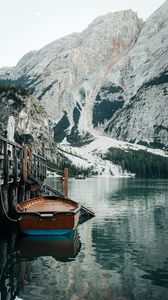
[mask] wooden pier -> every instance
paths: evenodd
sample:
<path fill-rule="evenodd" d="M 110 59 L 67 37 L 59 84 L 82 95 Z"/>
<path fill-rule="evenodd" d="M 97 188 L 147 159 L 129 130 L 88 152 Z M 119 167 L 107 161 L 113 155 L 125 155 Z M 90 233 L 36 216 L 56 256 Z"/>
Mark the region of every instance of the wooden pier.
<path fill-rule="evenodd" d="M 40 193 L 41 186 L 43 185 L 47 175 L 46 159 L 38 154 L 33 153 L 31 149 L 25 145 L 22 146 L 18 144 L 8 140 L 4 137 L 0 135 L 0 200 L 0 221 L 4 219 L 5 215 L 12 216 L 14 211 L 14 206 L 18 203 L 23 201 L 28 198 L 30 198 Z"/>
<path fill-rule="evenodd" d="M 56 195 L 60 197 L 68 198 L 68 169 L 66 168 L 64 170 L 59 170 L 59 166 L 57 171 L 61 172 L 64 178 L 63 182 L 64 186 L 64 195 L 59 192 L 45 183 L 45 180 L 47 176 L 47 162 L 45 157 L 32 152 L 32 150 L 26 145 L 20 145 L 16 143 L 12 142 L 8 140 L 4 137 L 0 136 L 0 222 L 8 218 L 12 220 L 14 213 L 14 209 L 15 205 L 27 199 L 33 198 L 38 196 L 41 194 Z M 81 215 L 94 216 L 94 213 L 82 206 L 81 211 Z"/>

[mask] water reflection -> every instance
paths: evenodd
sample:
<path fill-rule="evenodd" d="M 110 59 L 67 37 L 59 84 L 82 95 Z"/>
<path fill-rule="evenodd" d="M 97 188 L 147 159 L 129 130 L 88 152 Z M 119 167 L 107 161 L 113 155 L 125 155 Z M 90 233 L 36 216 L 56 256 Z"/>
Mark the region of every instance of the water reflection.
<path fill-rule="evenodd" d="M 1 254 L 0 263 L 2 272 L 1 289 L 2 300 L 15 299 L 16 295 L 23 300 L 53 299 L 66 300 L 136 300 L 168 300 L 168 294 L 168 185 L 168 181 L 160 180 L 143 180 L 131 179 L 127 180 L 102 178 L 94 178 L 81 181 L 73 179 L 69 181 L 69 196 L 74 199 L 89 207 L 96 213 L 96 217 L 78 225 L 78 231 L 68 240 L 63 237 L 59 241 L 53 237 L 25 238 L 17 241 L 15 248 L 13 242 L 1 239 L 0 250 Z"/>
<path fill-rule="evenodd" d="M 58 236 L 26 236 L 21 238 L 17 241 L 16 246 L 17 252 L 20 257 L 20 258 L 29 259 L 27 260 L 35 259 L 42 256 L 49 256 L 54 258 L 58 260 L 68 261 L 69 260 L 76 257 L 77 254 L 80 250 L 81 244 L 78 232 L 77 233 L 77 229 L 68 235 Z"/>
<path fill-rule="evenodd" d="M 19 281 L 19 277 L 20 271 L 17 256 L 15 250 L 15 243 L 17 231 L 17 227 L 13 225 L 14 226 L 8 227 L 1 227 L 0 238 L 0 299 L 3 300 L 14 300 L 18 292 Z"/>
<path fill-rule="evenodd" d="M 88 223 L 86 228 L 90 227 L 90 235 L 85 234 L 84 226 L 80 229 L 81 235 L 86 238 L 84 245 L 86 247 L 85 252 L 89 253 L 89 259 L 96 268 L 98 272 L 93 276 L 108 286 L 107 290 L 115 297 L 124 297 L 124 299 L 168 299 L 168 235 L 168 188 L 167 181 L 157 180 L 120 180 L 114 181 L 106 179 L 106 183 L 104 186 L 104 179 L 92 183 L 92 189 L 87 188 L 88 193 L 86 198 L 86 193 L 80 194 L 82 204 L 89 203 L 91 209 L 96 210 L 96 218 L 90 221 L 90 226 Z M 75 182 L 71 182 L 71 197 L 75 196 L 77 187 Z M 92 288 L 97 289 L 96 284 L 92 279 Z M 101 286 L 97 287 L 100 292 L 99 296 L 101 300 Z M 103 186 L 99 197 L 98 197 L 100 186 Z"/>

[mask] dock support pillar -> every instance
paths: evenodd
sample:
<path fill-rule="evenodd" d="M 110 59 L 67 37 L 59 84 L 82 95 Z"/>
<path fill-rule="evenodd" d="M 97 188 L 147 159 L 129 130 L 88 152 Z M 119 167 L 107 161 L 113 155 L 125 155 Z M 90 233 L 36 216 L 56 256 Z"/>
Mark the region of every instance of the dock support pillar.
<path fill-rule="evenodd" d="M 67 198 L 68 198 L 68 168 L 64 168 L 64 197 Z"/>
<path fill-rule="evenodd" d="M 25 199 L 25 185 L 23 184 L 19 184 L 17 196 L 18 198 L 18 203 L 20 203 L 24 201 Z"/>
<path fill-rule="evenodd" d="M 8 215 L 9 210 L 8 201 L 8 187 L 6 186 L 7 187 L 3 186 L 3 187 L 1 186 L 0 204 L 0 222 L 6 219 L 5 213 L 6 212 Z M 3 211 L 5 210 L 5 212 Z"/>
<path fill-rule="evenodd" d="M 23 170 L 23 177 L 25 183 L 27 180 L 27 146 L 28 145 L 24 144 L 24 158 L 23 167 L 24 165 Z"/>
<path fill-rule="evenodd" d="M 9 209 L 8 210 L 9 216 L 13 216 L 15 212 L 15 206 L 16 206 L 18 202 L 17 195 L 17 190 L 18 186 L 14 184 L 12 184 L 9 186 L 8 193 L 8 205 Z"/>

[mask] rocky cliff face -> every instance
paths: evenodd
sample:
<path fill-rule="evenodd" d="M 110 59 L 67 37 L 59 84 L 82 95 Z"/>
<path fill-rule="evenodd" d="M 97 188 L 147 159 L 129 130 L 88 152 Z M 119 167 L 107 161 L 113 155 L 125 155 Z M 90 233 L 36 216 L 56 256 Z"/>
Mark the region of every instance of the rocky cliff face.
<path fill-rule="evenodd" d="M 60 142 L 66 136 L 69 142 L 77 143 L 84 137 L 84 141 L 91 140 L 95 130 L 115 138 L 138 143 L 149 143 L 165 147 L 168 139 L 167 132 L 168 128 L 167 113 L 168 109 L 167 98 L 167 74 L 168 66 L 167 59 L 168 41 L 167 37 L 168 23 L 168 0 L 162 7 L 158 10 L 144 23 L 131 10 L 112 13 L 99 17 L 90 24 L 86 30 L 79 34 L 75 33 L 51 43 L 40 50 L 27 53 L 13 69 L 5 68 L 0 71 L 0 78 L 11 78 L 33 89 L 34 94 L 45 108 L 50 118 L 54 123 L 55 139 Z"/>
<path fill-rule="evenodd" d="M 47 116 L 44 109 L 39 102 L 39 101 L 32 96 L 27 94 L 23 94 L 23 91 L 19 90 L 15 88 L 6 88 L 3 91 L 1 87 L 0 96 L 0 134 L 4 135 L 3 134 L 4 130 L 8 129 L 8 139 L 13 140 L 13 137 L 16 142 L 21 143 L 23 142 L 31 146 L 33 150 L 41 153 L 42 145 L 43 141 L 47 146 L 52 140 L 52 134 L 49 127 Z M 14 136 L 11 136 L 10 132 L 14 134 Z M 13 131 L 11 126 L 14 126 Z"/>
<path fill-rule="evenodd" d="M 127 56 L 123 65 L 119 66 L 123 82 L 122 87 L 124 91 L 125 102 L 123 107 L 111 118 L 105 129 L 105 131 L 111 134 L 111 136 L 124 140 L 134 142 L 154 144 L 156 146 L 168 146 L 168 121 L 167 117 L 168 111 L 168 63 L 167 59 L 168 51 L 168 41 L 167 37 L 168 27 L 168 1 L 166 1 L 163 6 L 152 15 L 146 22 L 143 27 L 136 43 Z M 111 72 L 111 78 L 115 75 Z"/>

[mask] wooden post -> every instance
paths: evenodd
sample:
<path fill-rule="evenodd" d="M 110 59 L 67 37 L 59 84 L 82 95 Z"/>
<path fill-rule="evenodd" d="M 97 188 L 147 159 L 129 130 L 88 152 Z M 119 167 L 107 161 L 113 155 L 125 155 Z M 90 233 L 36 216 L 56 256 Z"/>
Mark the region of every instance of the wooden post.
<path fill-rule="evenodd" d="M 33 159 L 34 171 L 34 175 L 36 179 L 37 177 L 37 164 L 36 155 L 33 155 Z"/>
<path fill-rule="evenodd" d="M 18 166 L 17 151 L 16 146 L 13 146 L 13 153 L 14 167 L 14 181 L 17 182 L 18 174 Z"/>
<path fill-rule="evenodd" d="M 23 172 L 23 177 L 24 181 L 27 181 L 27 146 L 28 145 L 24 144 L 24 160 L 23 167 L 24 165 Z"/>
<path fill-rule="evenodd" d="M 7 184 L 9 179 L 9 161 L 8 154 L 7 145 L 7 141 L 5 141 L 4 144 L 4 183 Z"/>
<path fill-rule="evenodd" d="M 28 168 L 27 172 L 29 175 L 33 172 L 31 172 L 32 164 L 32 150 L 30 147 L 28 150 Z"/>
<path fill-rule="evenodd" d="M 64 168 L 64 197 L 67 198 L 68 198 L 68 168 Z"/>
<path fill-rule="evenodd" d="M 45 157 L 45 144 L 43 140 L 42 145 L 42 156 Z"/>

